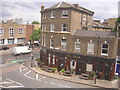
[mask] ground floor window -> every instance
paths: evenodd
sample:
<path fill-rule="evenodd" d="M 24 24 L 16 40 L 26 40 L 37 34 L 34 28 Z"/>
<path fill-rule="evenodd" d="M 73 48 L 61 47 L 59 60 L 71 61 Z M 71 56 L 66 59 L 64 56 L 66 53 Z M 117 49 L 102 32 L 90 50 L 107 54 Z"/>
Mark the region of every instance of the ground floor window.
<path fill-rule="evenodd" d="M 4 39 L 0 39 L 0 45 L 3 45 L 5 40 Z"/>
<path fill-rule="evenodd" d="M 86 71 L 90 72 L 93 71 L 93 65 L 91 64 L 86 64 Z"/>
<path fill-rule="evenodd" d="M 8 39 L 8 44 L 14 44 L 14 39 Z"/>
<path fill-rule="evenodd" d="M 17 41 L 17 43 L 24 43 L 24 38 L 18 38 Z"/>

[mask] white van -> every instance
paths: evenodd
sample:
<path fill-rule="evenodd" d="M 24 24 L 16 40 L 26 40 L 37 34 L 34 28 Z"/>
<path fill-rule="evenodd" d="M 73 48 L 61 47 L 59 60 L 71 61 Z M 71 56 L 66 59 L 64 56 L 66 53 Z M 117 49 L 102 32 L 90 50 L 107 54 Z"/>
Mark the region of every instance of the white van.
<path fill-rule="evenodd" d="M 18 47 L 13 47 L 12 50 L 14 55 L 20 54 L 29 53 L 32 51 L 28 49 L 30 48 L 27 46 L 16 46 Z"/>

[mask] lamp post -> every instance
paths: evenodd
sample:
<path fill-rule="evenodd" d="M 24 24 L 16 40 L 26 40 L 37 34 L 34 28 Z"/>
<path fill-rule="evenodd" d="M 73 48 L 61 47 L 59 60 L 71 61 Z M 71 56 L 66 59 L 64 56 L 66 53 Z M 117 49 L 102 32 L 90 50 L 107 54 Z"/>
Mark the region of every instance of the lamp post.
<path fill-rule="evenodd" d="M 100 34 L 95 34 L 98 36 L 98 40 L 97 44 L 98 48 L 97 51 L 97 59 L 99 55 L 99 44 Z M 94 80 L 94 84 L 96 84 L 97 74 L 96 76 L 97 71 L 95 70 Z M 97 67 L 96 68 L 97 70 Z"/>
<path fill-rule="evenodd" d="M 34 65 L 32 65 L 34 57 L 32 52 L 31 54 L 31 67 Z"/>

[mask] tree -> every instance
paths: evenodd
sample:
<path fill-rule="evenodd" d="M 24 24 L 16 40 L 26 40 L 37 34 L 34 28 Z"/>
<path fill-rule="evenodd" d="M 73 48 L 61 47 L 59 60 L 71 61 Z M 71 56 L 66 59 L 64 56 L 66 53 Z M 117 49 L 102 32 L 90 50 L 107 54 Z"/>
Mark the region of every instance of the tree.
<path fill-rule="evenodd" d="M 118 26 L 120 23 L 120 15 L 116 20 L 115 25 L 115 29 L 112 31 L 118 31 Z"/>
<path fill-rule="evenodd" d="M 33 21 L 32 24 L 41 24 L 37 21 Z"/>
<path fill-rule="evenodd" d="M 34 41 L 39 41 L 40 37 L 41 34 L 40 29 L 35 29 L 33 32 L 33 33 L 30 37 L 31 40 Z"/>

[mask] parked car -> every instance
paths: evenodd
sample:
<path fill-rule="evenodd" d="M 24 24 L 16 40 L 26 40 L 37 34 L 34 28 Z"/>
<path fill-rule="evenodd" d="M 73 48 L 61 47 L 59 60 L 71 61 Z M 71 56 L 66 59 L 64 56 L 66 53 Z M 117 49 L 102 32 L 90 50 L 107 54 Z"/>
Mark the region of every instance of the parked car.
<path fill-rule="evenodd" d="M 10 48 L 6 46 L 5 46 L 1 47 L 0 46 L 0 50 L 6 50 Z"/>

